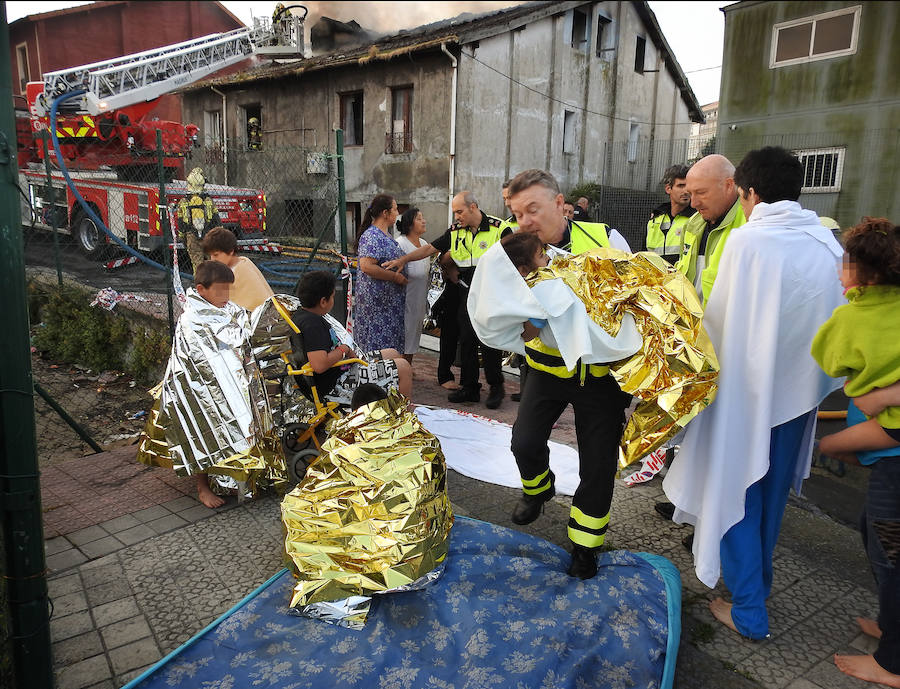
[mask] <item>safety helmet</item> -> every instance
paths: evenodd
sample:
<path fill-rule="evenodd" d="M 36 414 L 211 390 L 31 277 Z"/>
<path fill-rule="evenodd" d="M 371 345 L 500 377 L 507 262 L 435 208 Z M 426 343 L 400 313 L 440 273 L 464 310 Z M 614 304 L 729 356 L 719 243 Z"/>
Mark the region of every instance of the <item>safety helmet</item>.
<path fill-rule="evenodd" d="M 251 117 L 248 121 L 248 125 L 255 126 L 259 126 L 259 122 L 258 118 L 254 117 Z"/>
<path fill-rule="evenodd" d="M 190 192 L 198 193 L 203 191 L 206 180 L 202 168 L 196 166 L 189 174 L 186 179 L 187 187 Z"/>
<path fill-rule="evenodd" d="M 826 228 L 832 230 L 840 230 L 840 226 L 835 219 L 825 216 L 820 216 L 819 219 L 821 225 Z"/>

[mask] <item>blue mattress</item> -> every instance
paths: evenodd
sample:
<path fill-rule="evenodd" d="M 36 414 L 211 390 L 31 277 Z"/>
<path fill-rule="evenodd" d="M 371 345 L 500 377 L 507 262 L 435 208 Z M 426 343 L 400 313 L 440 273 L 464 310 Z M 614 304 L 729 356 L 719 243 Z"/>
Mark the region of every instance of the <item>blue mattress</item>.
<path fill-rule="evenodd" d="M 457 518 L 452 530 L 446 570 L 442 578 L 424 590 L 376 597 L 365 629 L 357 631 L 286 614 L 294 579 L 284 569 L 203 631 L 126 686 L 130 689 L 173 688 L 234 689 L 253 687 L 284 689 L 319 688 L 441 689 L 553 687 L 671 688 L 680 634 L 680 575 L 672 563 L 660 556 L 622 551 L 601 554 L 597 577 L 583 582 L 564 574 L 570 556 L 560 547 L 526 534 L 476 520 Z"/>

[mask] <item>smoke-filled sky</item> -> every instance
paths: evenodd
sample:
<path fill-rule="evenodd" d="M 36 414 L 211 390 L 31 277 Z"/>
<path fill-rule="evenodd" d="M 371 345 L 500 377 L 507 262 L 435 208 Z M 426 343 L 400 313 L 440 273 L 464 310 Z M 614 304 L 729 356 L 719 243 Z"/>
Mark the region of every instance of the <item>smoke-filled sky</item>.
<path fill-rule="evenodd" d="M 701 104 L 718 100 L 721 61 L 724 36 L 724 18 L 719 9 L 729 2 L 702 2 L 656 1 L 649 3 L 656 16 L 665 35 Z M 455 16 L 464 12 L 481 13 L 517 4 L 517 1 L 485 1 L 440 2 L 436 1 L 398 2 L 315 1 L 299 2 L 309 9 L 307 27 L 323 15 L 343 21 L 354 19 L 363 27 L 385 33 L 389 33 Z M 45 12 L 86 3 L 80 2 L 67 2 L 6 0 L 5 5 L 9 22 L 37 11 Z M 276 2 L 225 0 L 222 4 L 245 23 L 251 25 L 253 16 L 271 16 Z"/>

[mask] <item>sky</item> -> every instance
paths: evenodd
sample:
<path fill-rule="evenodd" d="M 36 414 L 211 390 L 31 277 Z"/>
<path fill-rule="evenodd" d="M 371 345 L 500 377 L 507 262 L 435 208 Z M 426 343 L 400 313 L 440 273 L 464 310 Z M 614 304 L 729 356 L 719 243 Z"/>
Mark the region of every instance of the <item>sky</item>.
<path fill-rule="evenodd" d="M 686 74 L 701 106 L 718 99 L 724 27 L 724 16 L 720 9 L 731 2 L 702 1 L 686 2 L 670 0 L 649 2 L 668 42 Z M 300 1 L 310 10 L 308 26 L 323 14 L 342 21 L 356 19 L 363 27 L 389 33 L 450 17 L 465 12 L 479 13 L 517 4 L 509 1 L 487 2 L 352 2 L 318 1 L 304 2 Z M 38 11 L 45 12 L 88 3 L 43 1 L 38 4 L 32 1 L 9 0 L 5 2 L 8 22 Z M 252 24 L 252 16 L 271 16 L 275 3 L 266 1 L 250 1 L 246 2 L 225 0 L 223 4 L 234 14 L 247 24 Z"/>

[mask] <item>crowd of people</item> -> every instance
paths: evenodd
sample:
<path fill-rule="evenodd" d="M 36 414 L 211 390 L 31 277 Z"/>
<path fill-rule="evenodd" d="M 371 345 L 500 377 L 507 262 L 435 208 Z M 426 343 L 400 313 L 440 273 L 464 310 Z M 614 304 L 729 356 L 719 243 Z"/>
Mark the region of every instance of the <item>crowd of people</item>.
<path fill-rule="evenodd" d="M 827 222 L 799 205 L 804 167 L 790 151 L 769 147 L 749 152 L 736 168 L 724 155 L 708 155 L 690 166 L 672 165 L 662 178 L 667 200 L 650 213 L 643 249 L 658 254 L 692 283 L 704 308 L 704 323 L 721 365 L 716 401 L 689 424 L 662 487 L 670 501 L 656 506 L 661 515 L 696 527 L 684 544 L 692 550 L 697 578 L 713 588 L 721 575 L 733 599 L 711 601 L 712 616 L 747 639 L 766 639 L 769 629 L 766 601 L 772 586 L 772 558 L 789 492 L 809 473 L 818 404 L 841 385 L 852 400 L 847 430 L 821 440 L 821 451 L 846 462 L 873 465 L 861 529 L 879 591 L 879 620 L 858 619 L 861 630 L 879 640 L 874 655 L 834 657 L 842 672 L 900 688 L 900 464 L 890 459 L 900 454 L 900 321 L 900 227 L 885 219 L 866 218 L 845 232 L 843 248 Z M 505 397 L 500 351 L 480 344 L 467 307 L 483 256 L 499 242 L 522 277 L 558 256 L 605 247 L 629 249 L 615 230 L 587 219 L 588 199 L 566 200 L 551 173 L 528 169 L 502 185 L 508 219 L 485 214 L 472 191 L 460 191 L 450 202 L 455 223 L 431 243 L 422 239 L 427 226 L 420 210 L 412 207 L 399 218 L 396 199 L 380 194 L 371 201 L 355 240 L 359 269 L 353 314 L 355 339 L 361 349 L 393 364 L 389 380 L 409 395 L 412 359 L 418 349 L 432 257 L 436 255 L 447 285 L 433 312 L 439 317 L 441 349 L 436 381 L 448 389 L 450 402 L 480 402 L 480 367 L 488 384 L 487 407 L 498 408 Z M 618 446 L 629 401 L 603 364 L 566 366 L 559 349 L 560 334 L 533 320 L 522 324 L 524 347 L 520 402 L 511 445 L 524 491 L 510 518 L 519 525 L 536 521 L 556 491 L 547 442 L 554 423 L 569 404 L 574 407 L 581 481 L 572 501 L 567 533 L 574 546 L 568 574 L 583 579 L 592 577 L 609 522 Z M 331 367 L 350 353 L 321 320 L 334 304 L 334 279 L 308 273 L 299 285 L 309 359 L 326 388 Z M 210 231 L 202 243 L 209 257 L 227 266 L 236 284 L 259 281 L 218 231 Z M 268 294 L 258 286 L 235 290 L 247 308 Z M 200 280 L 197 291 L 216 307 L 222 295 Z M 458 341 L 460 370 L 458 386 L 452 372 Z"/>

